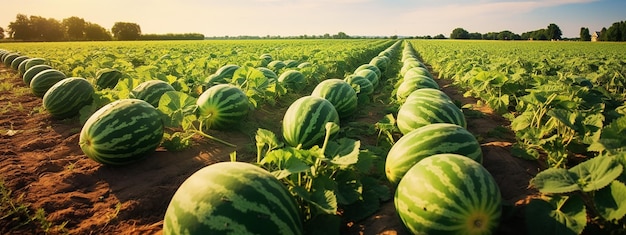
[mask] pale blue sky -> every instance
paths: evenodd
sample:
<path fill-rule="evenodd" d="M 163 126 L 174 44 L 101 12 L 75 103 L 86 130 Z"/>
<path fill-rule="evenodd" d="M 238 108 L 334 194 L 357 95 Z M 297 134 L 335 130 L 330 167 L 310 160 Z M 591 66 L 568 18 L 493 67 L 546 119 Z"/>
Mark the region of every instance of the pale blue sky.
<path fill-rule="evenodd" d="M 555 23 L 561 28 L 564 37 L 578 37 L 581 27 L 587 27 L 592 31 L 598 31 L 603 27 L 608 27 L 614 22 L 626 20 L 626 0 L 362 0 L 178 0 L 111 0 L 103 1 L 81 0 L 22 0 L 3 2 L 0 17 L 0 26 L 7 30 L 9 23 L 15 20 L 15 16 L 19 13 L 61 20 L 74 15 L 109 29 L 118 21 L 136 23 L 140 25 L 143 33 L 178 33 L 197 32 L 207 36 L 270 35 L 292 36 L 305 34 L 310 35 L 334 34 L 344 32 L 349 35 L 393 35 L 416 36 L 444 34 L 448 36 L 454 28 L 461 27 L 470 32 L 486 33 L 507 30 L 520 34 L 529 31 L 547 27 L 551 23 Z"/>

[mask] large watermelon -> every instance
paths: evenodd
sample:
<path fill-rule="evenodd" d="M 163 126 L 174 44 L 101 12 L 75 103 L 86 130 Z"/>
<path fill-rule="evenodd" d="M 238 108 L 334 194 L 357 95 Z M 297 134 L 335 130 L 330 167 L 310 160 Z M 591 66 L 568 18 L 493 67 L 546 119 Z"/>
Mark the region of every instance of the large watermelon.
<path fill-rule="evenodd" d="M 211 87 L 202 93 L 198 99 L 196 104 L 198 105 L 198 118 L 203 121 L 204 126 L 210 129 L 225 129 L 238 124 L 246 117 L 250 110 L 251 106 L 247 97 L 243 91 L 238 87 L 228 84 L 220 84 Z"/>
<path fill-rule="evenodd" d="M 99 89 L 114 88 L 117 84 L 123 75 L 122 72 L 116 69 L 110 68 L 105 68 L 97 71 L 96 74 L 95 83 L 97 88 Z"/>
<path fill-rule="evenodd" d="M 339 116 L 333 105 L 327 100 L 319 97 L 311 96 L 305 96 L 298 99 L 291 104 L 284 115 L 282 132 L 285 140 L 288 144 L 295 147 L 301 144 L 303 148 L 308 148 L 321 143 L 325 137 L 326 131 L 325 127 L 327 122 L 333 122 L 339 125 Z"/>
<path fill-rule="evenodd" d="M 78 77 L 71 77 L 58 82 L 47 91 L 43 97 L 43 107 L 53 116 L 59 118 L 68 118 L 77 115 L 82 107 L 91 103 L 92 102 L 95 91 L 94 87 L 86 79 Z"/>
<path fill-rule="evenodd" d="M 262 67 L 268 66 L 268 65 L 273 59 L 271 55 L 269 54 L 263 54 L 258 58 L 260 59 L 260 63 L 259 66 Z"/>
<path fill-rule="evenodd" d="M 10 66 L 13 70 L 18 71 L 19 71 L 19 65 L 24 61 L 28 59 L 30 59 L 30 57 L 26 56 L 18 56 L 20 57 L 16 57 L 11 63 Z"/>
<path fill-rule="evenodd" d="M 232 78 L 235 71 L 240 68 L 240 66 L 233 64 L 228 64 L 219 68 L 214 74 L 220 78 L 224 79 L 227 78 L 229 79 Z"/>
<path fill-rule="evenodd" d="M 397 184 L 404 175 L 414 164 L 427 157 L 435 154 L 446 153 L 453 153 L 466 156 L 482 164 L 482 151 L 480 145 L 474 136 L 464 128 L 455 124 L 443 123 L 437 123 L 424 126 L 416 129 L 408 133 L 399 139 L 392 147 L 388 153 L 385 164 L 385 169 L 388 180 L 393 184 Z"/>
<path fill-rule="evenodd" d="M 407 78 L 414 77 L 420 75 L 426 76 L 432 79 L 434 79 L 434 77 L 426 68 L 419 66 L 414 66 L 416 67 L 409 68 L 406 72 L 401 75 L 405 78 Z"/>
<path fill-rule="evenodd" d="M 500 221 L 501 211 L 501 196 L 499 188 L 494 179 L 482 165 L 464 156 L 455 154 L 439 154 L 428 157 L 414 165 L 401 180 L 396 191 L 394 201 L 396 209 L 402 221 L 413 234 L 430 234 L 434 235 L 443 234 L 493 234 Z"/>
<path fill-rule="evenodd" d="M 374 65 L 370 64 L 363 64 L 356 68 L 354 72 L 355 74 L 362 70 L 367 69 L 374 71 L 377 75 L 378 79 L 381 79 L 382 73 L 380 69 Z"/>
<path fill-rule="evenodd" d="M 378 75 L 377 75 L 375 71 L 368 69 L 362 69 L 355 73 L 355 75 L 362 76 L 366 78 L 372 83 L 373 87 L 377 87 L 379 83 Z"/>
<path fill-rule="evenodd" d="M 423 89 L 419 89 L 414 91 L 401 106 L 398 112 L 397 119 L 397 126 L 404 135 L 413 130 L 423 126 L 435 123 L 449 123 L 456 124 L 462 127 L 466 128 L 466 121 L 462 111 L 452 102 L 448 99 L 436 94 L 428 94 L 436 89 L 430 89 L 423 92 L 419 91 Z"/>
<path fill-rule="evenodd" d="M 26 70 L 27 70 L 33 67 L 33 66 L 45 64 L 46 62 L 46 60 L 42 58 L 32 58 L 25 61 L 23 62 L 27 62 L 24 65 L 24 72 L 21 73 L 24 74 Z"/>
<path fill-rule="evenodd" d="M 30 86 L 30 84 L 33 78 L 40 72 L 45 71 L 43 70 L 53 69 L 51 66 L 43 64 L 39 65 L 36 65 L 26 70 L 22 77 L 24 82 L 27 86 Z"/>
<path fill-rule="evenodd" d="M 438 85 L 432 78 L 422 75 L 417 75 L 413 77 L 408 77 L 404 78 L 396 90 L 396 98 L 400 101 L 404 101 L 404 99 L 414 91 L 421 88 L 430 88 L 439 89 Z"/>
<path fill-rule="evenodd" d="M 9 53 L 5 55 L 2 62 L 3 62 L 5 66 L 10 68 L 11 64 L 16 58 L 20 57 L 20 55 L 16 53 Z"/>
<path fill-rule="evenodd" d="M 356 111 L 358 102 L 357 98 L 357 94 L 350 84 L 340 79 L 328 79 L 319 83 L 313 90 L 311 95 L 323 98 L 331 102 L 335 108 L 340 118 L 344 118 L 350 116 Z"/>
<path fill-rule="evenodd" d="M 193 174 L 183 182 L 172 198 L 165 213 L 163 225 L 163 234 L 167 235 L 190 234 L 253 234 L 266 235 L 283 234 L 298 235 L 304 233 L 301 215 L 295 200 L 283 184 L 267 171 L 250 163 L 234 162 L 221 162 L 204 167 Z"/>
<path fill-rule="evenodd" d="M 121 99 L 108 104 L 101 108 L 91 115 L 82 128 L 80 135 L 79 144 L 83 152 L 90 158 L 102 164 L 117 165 L 123 165 L 132 163 L 140 160 L 146 157 L 158 147 L 163 137 L 164 128 L 159 111 L 147 102 L 137 99 Z"/>
<path fill-rule="evenodd" d="M 286 67 L 286 65 L 283 61 L 277 60 L 273 60 L 275 61 L 271 61 L 267 66 L 268 68 L 273 70 L 273 71 L 277 72 Z"/>
<path fill-rule="evenodd" d="M 170 91 L 176 91 L 169 83 L 159 80 L 150 80 L 140 84 L 136 87 L 130 92 L 130 98 L 134 98 L 143 100 L 149 103 L 154 107 L 158 107 L 160 98 L 165 92 Z"/>
<path fill-rule="evenodd" d="M 387 70 L 390 64 L 390 59 L 386 56 L 382 55 L 380 55 L 371 59 L 370 63 L 368 63 L 375 66 L 378 68 L 383 72 Z"/>
<path fill-rule="evenodd" d="M 362 76 L 353 74 L 348 76 L 343 80 L 345 81 L 353 87 L 358 96 L 368 96 L 374 92 L 374 88 L 372 83 L 366 78 Z"/>
<path fill-rule="evenodd" d="M 65 74 L 58 70 L 54 69 L 48 69 L 38 73 L 34 76 L 30 82 L 30 87 L 33 94 L 38 97 L 43 97 L 46 92 L 55 84 L 63 79 L 67 78 Z"/>
<path fill-rule="evenodd" d="M 294 69 L 284 71 L 282 74 L 281 73 L 278 79 L 278 82 L 284 85 L 285 87 L 298 90 L 304 88 L 305 84 L 306 86 L 306 81 L 305 77 L 303 73 L 299 71 Z"/>

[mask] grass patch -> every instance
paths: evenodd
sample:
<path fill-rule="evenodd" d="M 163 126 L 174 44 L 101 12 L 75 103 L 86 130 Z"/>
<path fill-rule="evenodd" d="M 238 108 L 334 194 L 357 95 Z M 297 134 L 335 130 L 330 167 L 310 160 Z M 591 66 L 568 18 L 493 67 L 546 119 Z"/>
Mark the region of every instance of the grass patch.
<path fill-rule="evenodd" d="M 14 198 L 13 191 L 5 185 L 4 180 L 0 179 L 0 223 L 8 231 L 13 231 L 25 227 L 32 227 L 36 228 L 38 234 L 48 234 L 52 233 L 57 234 L 69 234 L 65 227 L 67 221 L 59 225 L 57 225 L 47 219 L 45 211 L 41 208 L 37 209 L 33 214 L 29 208 L 29 204 L 24 201 L 24 194 L 20 195 Z"/>

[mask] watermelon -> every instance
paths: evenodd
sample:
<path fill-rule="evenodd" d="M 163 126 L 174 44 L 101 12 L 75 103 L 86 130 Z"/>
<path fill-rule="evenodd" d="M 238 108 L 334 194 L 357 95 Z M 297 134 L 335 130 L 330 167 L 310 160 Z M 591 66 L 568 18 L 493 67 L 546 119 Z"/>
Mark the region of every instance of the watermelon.
<path fill-rule="evenodd" d="M 233 64 L 228 64 L 219 68 L 214 74 L 223 79 L 228 78 L 228 79 L 232 78 L 235 71 L 240 68 L 240 66 Z"/>
<path fill-rule="evenodd" d="M 416 163 L 429 156 L 442 153 L 453 153 L 466 156 L 482 164 L 482 151 L 480 145 L 474 136 L 464 128 L 455 124 L 445 123 L 436 123 L 427 125 L 416 129 L 408 133 L 399 139 L 392 147 L 388 153 L 385 164 L 385 169 L 388 180 L 393 184 L 397 184 L 405 173 Z"/>
<path fill-rule="evenodd" d="M 380 56 L 380 55 L 373 58 L 372 59 L 369 64 L 373 65 L 380 69 L 381 72 L 383 72 L 387 70 L 390 64 L 390 59 L 386 56 Z"/>
<path fill-rule="evenodd" d="M 43 65 L 36 65 L 26 70 L 22 77 L 24 82 L 29 87 L 32 80 L 39 72 L 50 69 L 54 69 L 51 66 L 42 64 Z"/>
<path fill-rule="evenodd" d="M 269 54 L 263 54 L 259 57 L 260 61 L 260 67 L 264 67 L 268 66 L 268 65 L 273 59 L 271 55 Z"/>
<path fill-rule="evenodd" d="M 364 64 L 362 65 L 361 65 L 355 69 L 354 74 L 355 74 L 361 70 L 366 69 L 372 70 L 373 71 L 378 75 L 378 79 L 380 80 L 382 75 L 382 73 L 380 69 L 374 65 L 368 64 Z"/>
<path fill-rule="evenodd" d="M 164 128 L 159 111 L 147 102 L 137 99 L 121 99 L 108 104 L 101 108 L 91 115 L 84 125 L 80 133 L 79 144 L 83 152 L 90 158 L 99 163 L 110 165 L 126 165 L 144 159 L 158 147 L 163 137 Z"/>
<path fill-rule="evenodd" d="M 300 63 L 297 67 L 299 69 L 301 69 L 311 67 L 313 66 L 313 64 L 309 62 L 302 62 L 304 63 Z"/>
<path fill-rule="evenodd" d="M 462 127 L 466 128 L 466 121 L 461 109 L 448 99 L 436 94 L 430 95 L 426 92 L 436 89 L 431 89 L 424 92 L 419 91 L 423 89 L 419 89 L 410 94 L 405 103 L 402 104 L 398 112 L 397 119 L 397 125 L 400 131 L 404 134 L 406 134 L 413 130 L 423 126 L 435 123 L 449 123 L 456 124 Z"/>
<path fill-rule="evenodd" d="M 269 81 L 276 81 L 278 79 L 278 75 L 275 72 L 268 68 L 264 67 L 257 67 L 256 69 L 262 72 L 266 78 L 268 78 Z"/>
<path fill-rule="evenodd" d="M 319 97 L 311 96 L 305 96 L 298 99 L 291 104 L 284 115 L 282 131 L 284 139 L 287 144 L 296 147 L 300 145 L 304 148 L 309 148 L 317 144 L 321 144 L 324 139 L 326 132 L 325 126 L 329 122 L 333 122 L 339 125 L 339 116 L 333 105 L 327 100 Z"/>
<path fill-rule="evenodd" d="M 230 84 L 220 84 L 211 87 L 202 93 L 199 97 L 196 103 L 198 106 L 198 111 L 197 115 L 199 119 L 203 121 L 204 126 L 210 129 L 225 129 L 240 123 L 248 114 L 251 106 L 246 95 L 240 88 Z"/>
<path fill-rule="evenodd" d="M 6 67 L 10 68 L 11 67 L 11 63 L 17 58 L 21 56 L 20 55 L 16 53 L 10 53 L 5 55 L 3 61 L 2 61 Z"/>
<path fill-rule="evenodd" d="M 101 89 L 114 88 L 123 75 L 121 71 L 111 68 L 105 68 L 97 71 L 95 80 L 96 88 Z"/>
<path fill-rule="evenodd" d="M 45 64 L 46 62 L 46 60 L 42 58 L 33 58 L 26 60 L 24 66 L 24 72 L 21 73 L 24 74 L 26 70 L 27 70 L 33 67 L 33 66 Z"/>
<path fill-rule="evenodd" d="M 303 88 L 306 84 L 306 80 L 304 74 L 297 70 L 291 69 L 285 71 L 281 74 L 280 75 L 278 79 L 278 82 L 284 85 L 285 87 L 298 90 Z"/>
<path fill-rule="evenodd" d="M 413 67 L 407 70 L 403 75 L 406 81 L 407 78 L 416 77 L 420 75 L 426 76 L 432 79 L 434 79 L 433 75 L 427 69 L 423 67 L 417 66 L 418 67 Z"/>
<path fill-rule="evenodd" d="M 65 118 L 72 117 L 78 114 L 81 108 L 88 105 L 92 102 L 95 91 L 94 87 L 86 79 L 78 77 L 72 77 L 62 80 L 53 85 L 43 96 L 43 107 L 53 116 L 57 118 Z"/>
<path fill-rule="evenodd" d="M 207 87 L 210 87 L 214 85 L 221 84 L 227 84 L 228 82 L 222 77 L 216 74 L 212 74 L 205 78 L 204 82 Z"/>
<path fill-rule="evenodd" d="M 394 202 L 397 212 L 402 221 L 413 234 L 493 234 L 498 226 L 502 212 L 501 203 L 501 193 L 492 175 L 480 164 L 464 156 L 456 154 L 437 154 L 426 158 L 411 167 L 399 184 L 395 193 Z"/>
<path fill-rule="evenodd" d="M 286 60 L 282 62 L 285 63 L 285 68 L 296 68 L 299 64 L 299 62 L 295 60 L 289 59 L 291 60 Z"/>
<path fill-rule="evenodd" d="M 24 56 L 18 56 L 20 57 L 16 57 L 11 63 L 10 66 L 13 70 L 18 71 L 19 71 L 19 65 L 24 61 L 28 59 L 30 59 L 30 57 Z"/>
<path fill-rule="evenodd" d="M 366 78 L 371 82 L 373 87 L 377 87 L 379 83 L 379 80 L 377 74 L 372 70 L 368 69 L 364 69 L 355 73 L 355 75 L 362 76 Z"/>
<path fill-rule="evenodd" d="M 67 78 L 65 74 L 58 70 L 54 69 L 48 69 L 40 72 L 35 75 L 32 79 L 30 83 L 30 87 L 33 94 L 38 97 L 42 98 L 49 89 L 55 84 L 63 79 Z"/>
<path fill-rule="evenodd" d="M 373 93 L 374 92 L 374 88 L 372 83 L 366 78 L 362 76 L 353 74 L 346 77 L 344 80 L 345 81 L 352 86 L 355 91 L 358 95 L 359 96 L 367 96 Z"/>
<path fill-rule="evenodd" d="M 140 84 L 136 87 L 130 92 L 130 98 L 134 98 L 143 100 L 149 103 L 154 107 L 158 107 L 160 98 L 165 92 L 170 91 L 176 91 L 169 83 L 159 80 L 150 80 L 144 82 Z"/>
<path fill-rule="evenodd" d="M 405 78 L 407 71 L 413 68 L 421 68 L 426 69 L 424 65 L 421 62 L 417 61 L 406 61 L 408 62 L 404 62 L 403 65 L 400 70 L 400 75 Z M 432 74 L 426 70 L 428 74 L 428 75 L 424 74 L 422 74 L 430 77 L 433 78 Z"/>
<path fill-rule="evenodd" d="M 413 77 L 408 77 L 404 78 L 396 90 L 396 98 L 402 102 L 409 95 L 414 91 L 421 88 L 428 88 L 439 89 L 438 85 L 432 78 L 422 75 L 417 75 Z"/>
<path fill-rule="evenodd" d="M 187 178 L 177 190 L 168 205 L 163 222 L 163 235 L 186 234 L 280 234 L 290 234 L 297 235 L 304 234 L 301 214 L 297 203 L 285 186 L 269 172 L 253 164 L 240 162 L 221 162 L 204 167 Z"/>
<path fill-rule="evenodd" d="M 356 111 L 358 102 L 356 93 L 352 86 L 346 82 L 340 79 L 328 79 L 319 83 L 313 90 L 311 95 L 323 98 L 327 100 L 332 103 L 336 110 L 340 118 L 344 118 L 350 116 Z"/>
<path fill-rule="evenodd" d="M 277 60 L 273 60 L 275 61 L 272 61 L 266 66 L 270 69 L 276 72 L 277 72 L 282 69 L 286 67 L 286 65 L 283 61 Z"/>

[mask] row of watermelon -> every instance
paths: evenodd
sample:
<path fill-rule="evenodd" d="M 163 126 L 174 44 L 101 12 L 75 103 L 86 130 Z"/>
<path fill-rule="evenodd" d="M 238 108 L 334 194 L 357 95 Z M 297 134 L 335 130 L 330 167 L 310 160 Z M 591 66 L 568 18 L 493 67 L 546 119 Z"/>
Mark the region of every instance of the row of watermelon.
<path fill-rule="evenodd" d="M 208 234 L 212 233 L 227 234 L 303 234 L 303 220 L 295 199 L 283 184 L 267 171 L 253 164 L 236 162 L 224 162 L 208 166 L 194 173 L 180 186 L 170 202 L 164 218 L 164 234 Z M 290 146 L 307 148 L 321 143 L 326 133 L 325 125 L 329 122 L 339 124 L 340 118 L 350 117 L 357 109 L 357 95 L 369 95 L 380 78 L 381 70 L 373 64 L 366 64 L 356 69 L 355 73 L 345 79 L 328 79 L 319 83 L 310 95 L 299 98 L 290 105 L 283 119 L 283 138 Z M 371 74 L 364 77 L 358 74 Z M 371 90 L 365 92 L 364 86 Z"/>
<path fill-rule="evenodd" d="M 397 126 L 404 135 L 392 146 L 388 153 L 385 164 L 386 177 L 393 185 L 397 185 L 394 201 L 397 212 L 408 229 L 415 234 L 492 234 L 498 225 L 501 213 L 501 197 L 497 184 L 490 174 L 482 165 L 482 153 L 480 145 L 474 136 L 465 128 L 466 122 L 463 113 L 439 87 L 410 44 L 406 44 L 403 51 L 401 77 L 396 88 L 396 96 L 401 105 L 397 115 Z"/>

